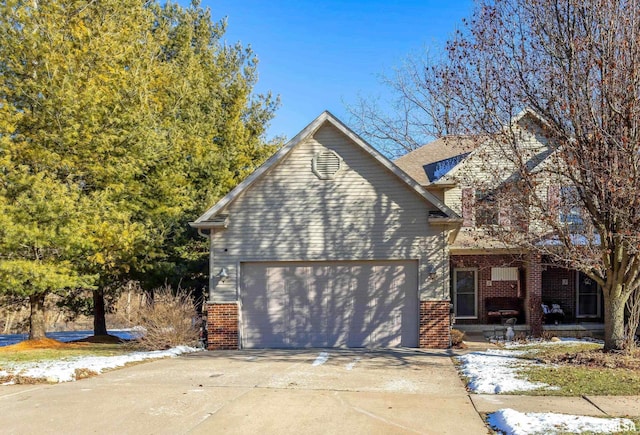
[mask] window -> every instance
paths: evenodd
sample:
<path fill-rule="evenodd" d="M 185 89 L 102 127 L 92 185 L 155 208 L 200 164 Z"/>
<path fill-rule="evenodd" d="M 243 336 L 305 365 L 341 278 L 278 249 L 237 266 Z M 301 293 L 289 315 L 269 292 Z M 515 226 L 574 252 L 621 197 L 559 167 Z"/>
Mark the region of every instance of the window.
<path fill-rule="evenodd" d="M 598 284 L 587 276 L 580 272 L 577 272 L 577 282 L 576 313 L 576 317 L 581 318 L 595 318 L 600 317 L 601 311 L 601 290 Z"/>
<path fill-rule="evenodd" d="M 560 222 L 576 229 L 580 229 L 583 225 L 583 221 L 578 193 L 575 186 L 562 186 L 560 189 L 560 203 L 558 213 L 558 217 Z"/>
<path fill-rule="evenodd" d="M 477 270 L 472 268 L 459 268 L 454 270 L 453 284 L 454 288 L 454 293 L 453 297 L 455 317 L 460 319 L 469 318 L 477 318 Z"/>
<path fill-rule="evenodd" d="M 499 214 L 500 212 L 499 205 L 493 193 L 482 190 L 476 190 L 476 226 L 491 225 L 499 225 Z"/>

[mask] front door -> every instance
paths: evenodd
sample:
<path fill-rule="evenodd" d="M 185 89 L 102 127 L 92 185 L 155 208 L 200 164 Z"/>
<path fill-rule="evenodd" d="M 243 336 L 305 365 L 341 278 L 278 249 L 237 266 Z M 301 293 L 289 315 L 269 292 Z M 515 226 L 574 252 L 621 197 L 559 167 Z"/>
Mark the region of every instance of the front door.
<path fill-rule="evenodd" d="M 598 284 L 590 278 L 580 272 L 577 272 L 577 278 L 576 317 L 581 318 L 593 318 L 600 317 L 601 311 L 601 290 Z"/>
<path fill-rule="evenodd" d="M 470 319 L 477 318 L 477 269 L 471 268 L 458 268 L 454 270 L 453 282 L 454 288 L 454 303 L 455 317 L 459 319 Z"/>

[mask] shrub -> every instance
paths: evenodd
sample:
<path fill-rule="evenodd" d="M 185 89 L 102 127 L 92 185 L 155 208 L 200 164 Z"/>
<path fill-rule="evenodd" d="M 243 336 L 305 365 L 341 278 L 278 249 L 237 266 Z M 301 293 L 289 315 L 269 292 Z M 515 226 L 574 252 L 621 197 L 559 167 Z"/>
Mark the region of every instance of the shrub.
<path fill-rule="evenodd" d="M 458 347 L 462 345 L 465 337 L 465 333 L 462 331 L 456 329 L 452 329 L 451 332 L 451 343 L 453 347 Z"/>
<path fill-rule="evenodd" d="M 196 310 L 192 298 L 185 290 L 172 291 L 170 285 L 155 290 L 145 298 L 145 302 L 138 311 L 138 323 L 141 333 L 140 337 L 132 342 L 135 347 L 150 350 L 166 349 L 180 345 L 194 346 L 198 343 L 199 325 L 195 323 Z"/>

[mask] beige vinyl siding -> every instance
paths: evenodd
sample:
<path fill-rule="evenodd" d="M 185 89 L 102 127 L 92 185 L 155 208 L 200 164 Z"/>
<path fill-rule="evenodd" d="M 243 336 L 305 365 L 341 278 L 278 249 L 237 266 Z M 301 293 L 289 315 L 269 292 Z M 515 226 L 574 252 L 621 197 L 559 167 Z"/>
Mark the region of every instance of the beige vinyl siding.
<path fill-rule="evenodd" d="M 492 146 L 492 142 L 486 142 L 472 153 L 467 159 L 462 162 L 443 178 L 443 182 L 456 182 L 456 187 L 447 189 L 444 196 L 445 204 L 457 213 L 462 216 L 462 188 L 470 188 L 484 190 L 489 190 L 496 187 L 513 175 L 515 167 L 506 154 L 507 150 L 496 145 Z M 544 132 L 537 122 L 532 120 L 529 116 L 525 116 L 514 127 L 514 133 L 517 137 L 519 146 L 527 152 L 535 162 L 535 156 L 544 154 L 548 149 L 549 144 Z"/>
<path fill-rule="evenodd" d="M 421 299 L 448 299 L 448 252 L 443 248 L 446 238 L 440 228 L 430 226 L 427 221 L 428 211 L 436 209 L 367 153 L 330 124 L 324 124 L 311 138 L 297 145 L 283 161 L 271 168 L 269 172 L 222 211 L 229 214 L 229 228 L 216 230 L 211 239 L 213 301 L 231 301 L 237 299 L 238 268 L 241 262 L 256 261 L 337 261 L 385 259 L 402 260 L 419 260 L 419 293 Z M 343 168 L 331 179 L 321 180 L 312 172 L 312 160 L 315 153 L 333 149 L 343 160 Z M 227 269 L 229 276 L 224 283 L 217 282 L 216 275 L 223 266 Z M 437 274 L 435 278 L 428 278 L 428 266 L 433 266 Z"/>

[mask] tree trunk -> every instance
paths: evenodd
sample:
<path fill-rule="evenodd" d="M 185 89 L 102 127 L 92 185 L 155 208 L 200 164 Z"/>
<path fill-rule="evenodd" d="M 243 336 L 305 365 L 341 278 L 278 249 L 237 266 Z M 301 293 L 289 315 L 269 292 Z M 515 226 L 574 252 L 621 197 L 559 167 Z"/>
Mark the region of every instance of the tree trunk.
<path fill-rule="evenodd" d="M 103 335 L 107 335 L 106 321 L 105 314 L 105 306 L 104 295 L 103 291 L 101 289 L 93 291 L 94 315 L 94 336 Z"/>
<path fill-rule="evenodd" d="M 14 311 L 8 315 L 8 316 L 6 320 L 5 325 L 3 332 L 3 334 L 10 334 L 11 329 L 13 325 L 14 320 L 18 312 Z"/>
<path fill-rule="evenodd" d="M 625 302 L 622 298 L 618 298 L 604 297 L 604 310 L 605 334 L 604 341 L 605 339 L 604 351 L 621 350 L 624 348 L 625 340 L 624 334 L 625 330 L 624 318 Z"/>
<path fill-rule="evenodd" d="M 37 293 L 29 296 L 30 306 L 30 311 L 29 324 L 30 326 L 28 339 L 32 340 L 45 338 L 46 327 L 45 324 L 45 299 L 46 293 Z"/>

